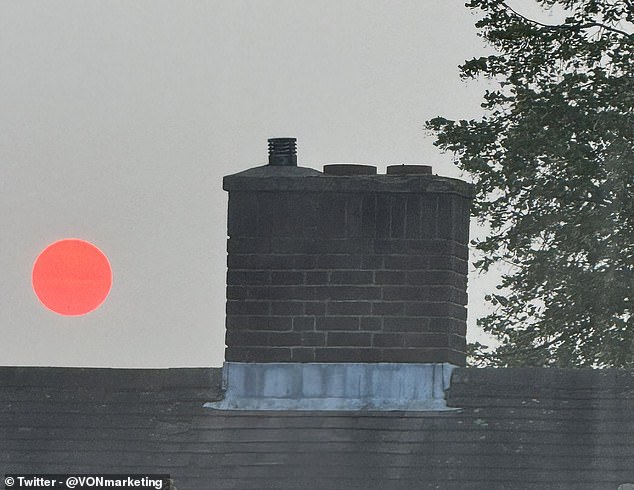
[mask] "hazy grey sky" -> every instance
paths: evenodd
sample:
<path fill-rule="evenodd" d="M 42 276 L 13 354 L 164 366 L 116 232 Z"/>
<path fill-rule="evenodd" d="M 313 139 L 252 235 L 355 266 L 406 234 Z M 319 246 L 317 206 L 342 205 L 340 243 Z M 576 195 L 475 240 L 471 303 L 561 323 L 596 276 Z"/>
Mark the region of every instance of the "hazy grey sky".
<path fill-rule="evenodd" d="M 355 162 L 373 164 L 432 163 L 436 174 L 459 177 L 448 156 L 441 156 L 423 130 L 424 121 L 434 116 L 467 117 L 478 115 L 482 85 L 461 83 L 456 65 L 484 51 L 463 0 L 366 0 L 136 1 L 0 1 L 0 336 L 3 346 L 0 365 L 43 365 L 135 367 L 220 366 L 223 360 L 224 338 L 225 229 L 226 195 L 221 188 L 222 176 L 265 163 L 267 137 L 297 136 L 300 165 L 318 168 L 328 162 Z M 111 294 L 99 309 L 82 317 L 61 317 L 42 307 L 31 289 L 31 269 L 36 256 L 50 243 L 70 236 L 92 242 L 107 254 L 115 277 Z M 482 281 L 470 279 L 470 324 L 482 310 Z"/>

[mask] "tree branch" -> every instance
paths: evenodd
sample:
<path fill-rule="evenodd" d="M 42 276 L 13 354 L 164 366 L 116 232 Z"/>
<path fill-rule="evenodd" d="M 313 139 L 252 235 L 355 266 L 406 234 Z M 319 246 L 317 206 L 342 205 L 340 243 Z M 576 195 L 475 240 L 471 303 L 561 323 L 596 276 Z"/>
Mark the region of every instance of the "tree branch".
<path fill-rule="evenodd" d="M 634 38 L 634 33 L 629 33 L 623 30 L 606 25 L 596 21 L 585 24 L 579 24 L 574 26 L 545 24 L 541 22 L 529 18 L 521 14 L 503 2 L 500 4 L 508 11 L 527 22 L 544 28 L 556 30 L 581 30 L 596 27 L 630 38 Z M 634 2 L 627 0 L 629 5 Z"/>
<path fill-rule="evenodd" d="M 597 22 L 594 22 L 577 26 L 581 29 L 584 29 L 592 27 L 598 27 L 605 30 L 618 34 L 622 35 L 629 38 L 634 38 L 634 33 L 629 33 L 625 31 Z"/>

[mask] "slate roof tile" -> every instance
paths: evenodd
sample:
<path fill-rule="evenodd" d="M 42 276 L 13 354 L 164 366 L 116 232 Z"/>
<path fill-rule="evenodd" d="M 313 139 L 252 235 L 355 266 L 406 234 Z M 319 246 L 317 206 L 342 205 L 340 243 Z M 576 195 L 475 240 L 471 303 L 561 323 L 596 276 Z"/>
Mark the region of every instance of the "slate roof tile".
<path fill-rule="evenodd" d="M 13 472 L 100 472 L 171 473 L 178 490 L 269 489 L 309 490 L 542 489 L 617 490 L 621 483 L 634 483 L 634 372 L 606 371 L 543 369 L 456 369 L 447 401 L 456 411 L 434 412 L 220 412 L 203 408 L 203 403 L 221 397 L 219 369 L 134 370 L 0 367 L 0 473 Z"/>

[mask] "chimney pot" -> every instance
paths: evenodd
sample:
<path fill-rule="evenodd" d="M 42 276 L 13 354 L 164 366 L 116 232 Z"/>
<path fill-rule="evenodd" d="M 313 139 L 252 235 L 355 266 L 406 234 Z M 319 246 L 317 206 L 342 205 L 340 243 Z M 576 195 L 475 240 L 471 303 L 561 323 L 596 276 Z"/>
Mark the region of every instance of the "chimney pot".
<path fill-rule="evenodd" d="M 284 137 L 286 138 L 272 138 L 268 139 L 268 147 L 269 165 L 276 166 L 297 166 L 296 138 Z"/>

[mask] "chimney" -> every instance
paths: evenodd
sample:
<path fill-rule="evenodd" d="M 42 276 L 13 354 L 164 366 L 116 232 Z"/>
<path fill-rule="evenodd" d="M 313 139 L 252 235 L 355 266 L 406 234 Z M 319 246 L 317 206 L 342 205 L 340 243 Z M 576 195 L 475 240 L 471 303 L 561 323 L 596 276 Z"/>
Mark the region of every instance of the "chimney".
<path fill-rule="evenodd" d="M 269 164 L 225 177 L 224 189 L 229 192 L 225 386 L 226 400 L 209 406 L 226 409 L 389 410 L 442 410 L 452 367 L 465 365 L 469 208 L 473 193 L 471 185 L 460 180 L 432 175 L 429 166 L 397 165 L 388 167 L 387 175 L 376 175 L 376 167 L 350 164 L 324 166 L 324 173 L 297 166 L 295 138 L 269 139 Z"/>

